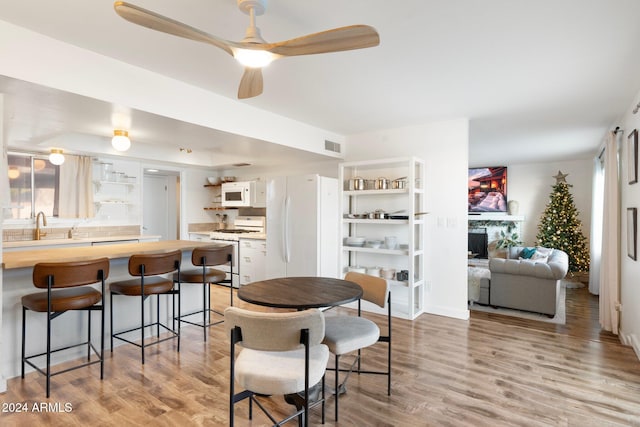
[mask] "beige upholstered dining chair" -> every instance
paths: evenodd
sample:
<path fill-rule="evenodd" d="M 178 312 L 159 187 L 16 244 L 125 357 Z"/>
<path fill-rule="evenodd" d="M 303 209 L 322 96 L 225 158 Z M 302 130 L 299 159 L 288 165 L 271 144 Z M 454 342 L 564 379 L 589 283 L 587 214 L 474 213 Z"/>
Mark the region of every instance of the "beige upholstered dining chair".
<path fill-rule="evenodd" d="M 391 395 L 391 303 L 388 282 L 382 278 L 354 272 L 349 272 L 344 279 L 360 285 L 363 289 L 363 299 L 384 308 L 386 305 L 388 318 L 387 335 L 381 337 L 379 326 L 371 320 L 362 317 L 361 300 L 358 301 L 357 316 L 341 315 L 325 317 L 325 337 L 323 342 L 335 356 L 334 367 L 328 370 L 334 370 L 335 376 L 335 420 L 338 421 L 339 409 L 339 394 L 346 391 L 345 384 L 348 377 L 351 372 L 383 375 L 387 375 L 387 394 Z M 387 342 L 387 371 L 379 371 L 365 370 L 361 368 L 361 350 L 378 342 Z M 340 356 L 357 351 L 354 360 L 349 369 L 340 369 L 339 364 Z M 343 382 L 339 383 L 339 371 L 347 372 Z"/>
<path fill-rule="evenodd" d="M 256 403 L 275 426 L 298 417 L 299 425 L 308 426 L 309 409 L 321 404 L 322 408 L 322 421 L 324 425 L 324 376 L 329 356 L 328 347 L 321 343 L 324 333 L 324 318 L 321 312 L 316 309 L 294 312 L 255 312 L 235 307 L 230 307 L 225 310 L 225 326 L 231 337 L 230 358 L 230 411 L 229 425 L 234 426 L 234 404 L 242 400 L 249 398 L 249 418 L 252 419 L 252 403 Z M 256 395 L 268 396 L 275 395 L 285 395 L 286 401 L 296 405 L 297 411 L 283 420 L 279 421 L 275 420 Z M 317 401 L 310 389 L 318 384 L 320 397 Z M 235 382 L 245 390 L 235 393 Z M 237 355 L 236 350 L 237 343 L 243 348 Z"/>

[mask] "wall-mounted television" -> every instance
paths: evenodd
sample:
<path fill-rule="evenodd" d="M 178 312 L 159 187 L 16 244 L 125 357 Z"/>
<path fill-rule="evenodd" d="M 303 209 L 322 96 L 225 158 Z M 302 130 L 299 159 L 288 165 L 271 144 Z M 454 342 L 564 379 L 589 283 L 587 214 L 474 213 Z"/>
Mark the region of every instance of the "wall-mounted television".
<path fill-rule="evenodd" d="M 485 167 L 469 168 L 468 177 L 468 213 L 474 213 L 501 212 L 507 212 L 507 167 L 501 166 L 496 167 Z"/>

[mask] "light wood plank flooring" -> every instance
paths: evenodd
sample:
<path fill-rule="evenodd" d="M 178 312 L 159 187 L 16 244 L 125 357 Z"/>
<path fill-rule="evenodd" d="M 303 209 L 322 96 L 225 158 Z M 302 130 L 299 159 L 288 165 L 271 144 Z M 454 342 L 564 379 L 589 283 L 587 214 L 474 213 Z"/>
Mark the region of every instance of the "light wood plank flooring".
<path fill-rule="evenodd" d="M 474 312 L 469 322 L 424 314 L 414 322 L 394 320 L 392 397 L 386 395 L 384 376 L 353 375 L 349 380 L 347 393 L 341 397 L 340 423 L 333 423 L 333 398 L 328 398 L 326 426 L 619 426 L 640 425 L 640 363 L 632 350 L 620 344 L 616 336 L 599 331 L 597 316 L 597 299 L 585 289 L 568 289 L 567 300 L 567 325 L 557 325 Z M 200 327 L 184 326 L 181 352 L 177 354 L 171 341 L 149 349 L 145 366 L 140 365 L 138 348 L 125 344 L 107 356 L 104 381 L 99 381 L 99 367 L 85 368 L 54 377 L 49 404 L 71 404 L 71 412 L 21 413 L 0 412 L 0 426 L 117 426 L 140 425 L 173 426 L 223 426 L 228 424 L 228 341 L 221 326 L 211 328 L 207 344 L 203 343 Z M 29 408 L 44 401 L 44 377 L 32 372 L 24 380 L 17 378 L 9 380 L 8 392 L 0 396 L 4 408 L 6 403 L 27 403 Z M 252 423 L 247 418 L 247 403 L 236 404 L 236 426 L 264 426 L 269 421 L 256 409 Z M 384 362 L 384 344 L 363 354 L 364 360 L 373 368 Z M 282 416 L 291 408 L 279 397 L 273 397 L 268 406 Z M 214 286 L 214 301 L 227 301 L 228 290 Z M 310 419 L 313 425 L 321 424 L 317 409 Z"/>

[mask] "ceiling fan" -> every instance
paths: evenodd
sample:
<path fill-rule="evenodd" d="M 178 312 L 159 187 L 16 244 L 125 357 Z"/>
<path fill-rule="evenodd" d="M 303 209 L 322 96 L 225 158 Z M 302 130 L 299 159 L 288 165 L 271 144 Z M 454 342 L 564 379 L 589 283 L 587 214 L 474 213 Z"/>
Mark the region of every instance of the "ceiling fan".
<path fill-rule="evenodd" d="M 255 24 L 255 17 L 264 14 L 266 0 L 237 0 L 239 9 L 250 16 L 250 23 L 243 40 L 239 42 L 229 41 L 212 35 L 172 19 L 123 1 L 115 1 L 114 7 L 117 14 L 131 22 L 152 29 L 185 38 L 213 45 L 230 54 L 246 67 L 238 91 L 238 98 L 243 99 L 254 97 L 262 93 L 263 87 L 262 67 L 281 57 L 336 52 L 378 46 L 380 37 L 374 28 L 366 25 L 356 25 L 341 27 L 275 43 L 267 43 L 261 36 L 260 31 Z"/>

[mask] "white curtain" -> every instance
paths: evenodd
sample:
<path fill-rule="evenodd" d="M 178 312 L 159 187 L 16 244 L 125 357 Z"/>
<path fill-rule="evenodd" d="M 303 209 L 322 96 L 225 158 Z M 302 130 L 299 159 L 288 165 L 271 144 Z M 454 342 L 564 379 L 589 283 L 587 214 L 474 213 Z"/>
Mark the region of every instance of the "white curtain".
<path fill-rule="evenodd" d="M 60 181 L 58 195 L 59 201 L 58 216 L 61 218 L 89 218 L 94 217 L 93 190 L 92 177 L 92 159 L 88 156 L 81 156 L 65 155 L 65 161 L 60 167 Z"/>
<path fill-rule="evenodd" d="M 600 276 L 599 322 L 603 329 L 618 335 L 619 313 L 617 309 L 620 303 L 619 270 L 620 244 L 619 239 L 620 233 L 618 159 L 618 147 L 616 133 L 610 131 L 605 147 L 604 186 L 604 201 L 602 243 L 602 251 Z"/>
<path fill-rule="evenodd" d="M 600 272 L 602 248 L 603 215 L 604 203 L 604 147 L 601 154 L 594 159 L 592 194 L 592 206 L 591 221 L 590 244 L 589 291 L 595 295 L 599 295 L 600 291 Z"/>

